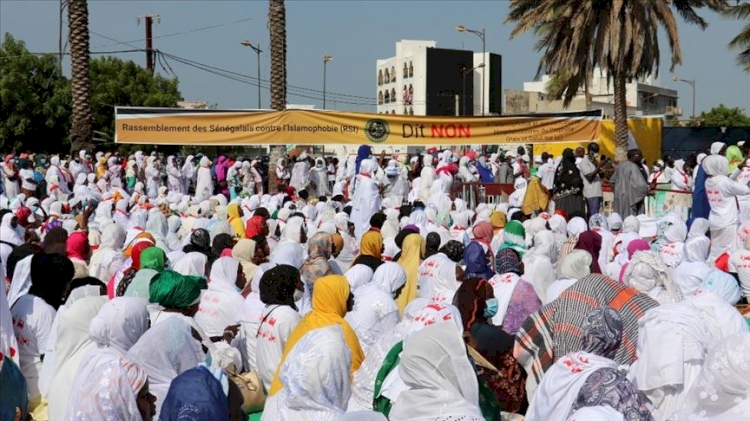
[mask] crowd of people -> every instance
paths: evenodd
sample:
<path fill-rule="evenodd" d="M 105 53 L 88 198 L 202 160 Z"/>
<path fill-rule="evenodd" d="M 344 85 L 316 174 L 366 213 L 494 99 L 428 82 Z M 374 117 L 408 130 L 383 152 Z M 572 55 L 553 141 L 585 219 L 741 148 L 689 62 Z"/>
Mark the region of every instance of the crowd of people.
<path fill-rule="evenodd" d="M 688 420 L 737 421 L 750 414 L 750 218 L 745 218 L 750 176 L 745 166 L 748 151 L 720 144 L 686 161 L 666 159 L 650 175 L 639 150 L 630 150 L 626 161 L 614 165 L 594 144 L 532 159 L 524 148 L 489 155 L 428 150 L 419 155 L 375 156 L 367 145 L 340 162 L 297 147 L 266 169 L 264 160 L 233 157 L 133 155 L 81 151 L 76 157 L 7 154 L 0 172 L 0 276 L 7 282 L 0 290 L 0 420 L 380 420 L 677 421 Z M 511 183 L 515 190 L 500 203 L 470 205 L 452 193 L 458 182 Z M 692 195 L 693 206 L 674 205 L 661 216 L 645 215 L 645 206 L 656 185 L 667 183 Z M 608 183 L 615 193 L 613 211 L 604 216 L 603 186 Z M 274 171 L 277 184 L 269 185 L 268 171 Z"/>

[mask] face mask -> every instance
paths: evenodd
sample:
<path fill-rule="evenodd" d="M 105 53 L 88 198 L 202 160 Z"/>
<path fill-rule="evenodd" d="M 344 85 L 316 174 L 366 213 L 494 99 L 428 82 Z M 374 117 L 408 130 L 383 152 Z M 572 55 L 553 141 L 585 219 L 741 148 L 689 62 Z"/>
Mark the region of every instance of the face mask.
<path fill-rule="evenodd" d="M 498 300 L 495 298 L 491 298 L 486 301 L 486 307 L 483 314 L 485 318 L 491 318 L 495 316 L 497 314 L 498 310 L 498 305 L 499 307 Z"/>
<path fill-rule="evenodd" d="M 305 292 L 298 289 L 295 289 L 293 296 L 293 300 L 296 302 L 300 301 L 303 297 L 304 293 Z"/>
<path fill-rule="evenodd" d="M 591 152 L 590 154 L 592 158 L 596 159 L 599 155 L 599 153 L 597 152 Z"/>
<path fill-rule="evenodd" d="M 235 285 L 236 290 L 237 292 L 241 292 L 242 290 L 243 289 Z"/>

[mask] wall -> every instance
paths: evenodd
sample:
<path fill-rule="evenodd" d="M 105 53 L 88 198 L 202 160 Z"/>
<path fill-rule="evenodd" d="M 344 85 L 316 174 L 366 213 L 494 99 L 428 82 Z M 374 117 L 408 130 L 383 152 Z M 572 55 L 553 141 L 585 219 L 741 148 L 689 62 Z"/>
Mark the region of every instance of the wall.
<path fill-rule="evenodd" d="M 724 134 L 720 127 L 691 128 L 692 127 L 664 127 L 663 132 L 662 148 L 664 155 L 670 155 L 679 157 L 684 159 L 694 153 L 698 153 L 709 149 L 712 142 L 723 142 L 730 145 L 735 144 L 740 140 L 748 140 L 748 133 L 750 133 L 750 127 L 746 127 L 726 128 Z"/>

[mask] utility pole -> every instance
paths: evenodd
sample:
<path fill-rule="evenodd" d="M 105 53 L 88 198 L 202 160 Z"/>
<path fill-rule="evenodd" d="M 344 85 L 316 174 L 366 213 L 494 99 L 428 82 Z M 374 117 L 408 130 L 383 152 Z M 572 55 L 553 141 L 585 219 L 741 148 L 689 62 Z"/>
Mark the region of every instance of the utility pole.
<path fill-rule="evenodd" d="M 324 55 L 323 60 L 323 108 L 325 111 L 326 107 L 326 79 L 327 63 L 333 60 L 333 57 L 329 55 Z"/>
<path fill-rule="evenodd" d="M 459 103 L 460 97 L 457 93 L 455 96 L 455 116 L 460 116 L 459 109 Z"/>
<path fill-rule="evenodd" d="M 146 61 L 146 68 L 153 72 L 154 68 L 154 60 L 153 39 L 152 28 L 154 19 L 156 19 L 157 23 L 160 23 L 160 15 L 143 15 L 137 17 L 137 22 L 139 25 L 142 18 L 145 23 Z"/>

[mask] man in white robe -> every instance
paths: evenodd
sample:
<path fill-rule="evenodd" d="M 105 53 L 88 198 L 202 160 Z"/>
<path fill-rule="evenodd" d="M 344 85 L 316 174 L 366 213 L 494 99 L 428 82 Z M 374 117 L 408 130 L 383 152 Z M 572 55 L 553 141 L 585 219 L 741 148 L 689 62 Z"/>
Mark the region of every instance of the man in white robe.
<path fill-rule="evenodd" d="M 358 244 L 363 234 L 369 230 L 370 226 L 370 218 L 381 209 L 382 198 L 380 194 L 379 188 L 372 176 L 378 166 L 375 160 L 369 159 L 361 161 L 360 168 L 360 173 L 358 176 L 357 184 L 352 202 L 352 207 L 351 220 L 355 225 L 355 237 Z"/>

